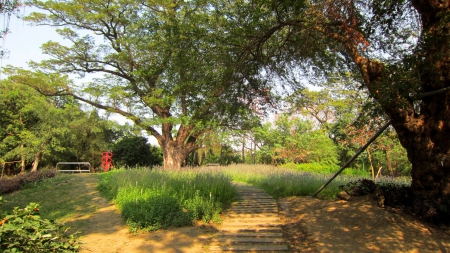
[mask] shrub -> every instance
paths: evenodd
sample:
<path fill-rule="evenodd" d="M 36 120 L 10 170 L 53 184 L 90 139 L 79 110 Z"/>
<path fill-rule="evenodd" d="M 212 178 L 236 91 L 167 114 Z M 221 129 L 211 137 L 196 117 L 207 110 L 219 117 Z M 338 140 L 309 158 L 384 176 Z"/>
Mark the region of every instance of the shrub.
<path fill-rule="evenodd" d="M 39 214 L 39 205 L 35 203 L 30 203 L 29 205 L 22 209 L 15 207 L 12 214 L 8 215 L 0 214 L 0 250 L 5 253 L 20 252 L 34 253 L 41 252 L 78 252 L 79 246 L 73 233 L 71 236 L 66 234 L 67 230 L 61 225 L 49 220 L 41 218 Z M 0 205 L 2 201 L 0 196 Z"/>
<path fill-rule="evenodd" d="M 57 173 L 56 170 L 39 170 L 41 171 L 36 171 L 23 174 L 19 174 L 13 177 L 9 178 L 4 178 L 0 179 L 0 193 L 4 194 L 13 192 L 19 190 L 19 189 L 27 184 L 39 182 L 45 180 L 45 179 L 55 177 Z"/>
<path fill-rule="evenodd" d="M 372 193 L 376 190 L 377 186 L 375 182 L 371 180 L 365 179 L 361 179 L 359 180 L 350 182 L 345 185 L 343 185 L 339 186 L 339 188 L 347 192 L 349 195 L 354 196 L 362 196 L 367 195 Z"/>

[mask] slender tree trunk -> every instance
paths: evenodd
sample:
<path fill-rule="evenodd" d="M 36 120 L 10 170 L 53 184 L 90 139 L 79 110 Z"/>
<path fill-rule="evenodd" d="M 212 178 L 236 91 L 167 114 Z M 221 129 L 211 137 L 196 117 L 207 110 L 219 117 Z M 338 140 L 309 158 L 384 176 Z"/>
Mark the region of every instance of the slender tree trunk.
<path fill-rule="evenodd" d="M 370 153 L 369 148 L 367 148 L 366 151 L 368 155 L 368 158 L 371 169 L 372 178 L 374 181 L 375 177 L 375 172 L 372 160 L 371 151 Z"/>
<path fill-rule="evenodd" d="M 242 148 L 241 152 L 242 162 L 245 163 L 245 150 L 246 138 L 244 134 L 242 142 Z"/>
<path fill-rule="evenodd" d="M 387 167 L 390 175 L 392 178 L 394 175 L 393 171 L 391 158 L 388 150 L 385 150 L 385 154 L 387 163 Z"/>
<path fill-rule="evenodd" d="M 39 162 L 40 162 L 40 160 L 42 153 L 42 149 L 43 149 L 45 145 L 45 141 L 44 143 L 43 141 L 39 147 L 39 149 L 35 154 L 33 164 L 31 171 L 37 171 Z"/>
<path fill-rule="evenodd" d="M 25 157 L 23 153 L 24 153 L 24 145 L 22 144 L 20 145 L 21 153 L 21 173 L 25 173 Z"/>
<path fill-rule="evenodd" d="M 31 171 L 34 172 L 32 171 L 37 171 L 39 162 L 40 160 L 41 152 L 39 151 L 35 154 L 33 164 Z"/>

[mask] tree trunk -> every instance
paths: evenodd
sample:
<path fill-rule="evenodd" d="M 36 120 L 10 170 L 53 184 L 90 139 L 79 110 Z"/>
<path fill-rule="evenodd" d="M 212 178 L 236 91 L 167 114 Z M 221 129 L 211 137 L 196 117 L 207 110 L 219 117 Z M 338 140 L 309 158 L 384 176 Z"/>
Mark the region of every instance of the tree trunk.
<path fill-rule="evenodd" d="M 430 96 L 422 96 L 419 111 L 402 93 L 392 94 L 392 102 L 382 105 L 391 120 L 402 145 L 407 151 L 409 160 L 412 164 L 412 188 L 415 200 L 415 210 L 424 215 L 428 215 L 450 207 L 450 143 L 447 139 L 450 135 L 450 91 L 446 90 Z M 411 0 L 412 3 L 420 15 L 423 29 L 416 55 L 420 55 L 417 60 L 417 64 L 414 71 L 419 74 L 420 93 L 424 94 L 450 87 L 450 28 L 449 21 L 450 11 L 448 1 L 424 0 Z M 365 70 L 368 74 L 365 82 L 374 97 L 379 97 L 377 87 L 378 78 L 382 78 L 383 67 L 375 62 L 367 61 Z"/>
<path fill-rule="evenodd" d="M 33 164 L 31 171 L 37 171 L 39 162 L 42 154 L 42 149 L 43 149 L 45 145 L 45 141 L 44 143 L 43 141 L 39 147 L 39 149 L 35 154 Z"/>
<path fill-rule="evenodd" d="M 245 151 L 246 139 L 245 135 L 243 135 L 242 146 L 241 153 L 242 163 L 245 163 Z"/>
<path fill-rule="evenodd" d="M 421 97 L 420 107 L 418 111 L 415 102 L 410 98 L 409 92 L 401 92 L 406 87 L 396 87 L 397 81 L 393 80 L 388 84 L 383 82 L 388 80 L 386 70 L 389 66 L 377 61 L 373 61 L 359 54 L 357 46 L 350 40 L 344 36 L 335 35 L 336 40 L 342 43 L 346 49 L 346 53 L 351 56 L 360 69 L 365 84 L 373 97 L 380 101 L 383 108 L 390 118 L 402 145 L 407 151 L 409 160 L 412 164 L 412 188 L 415 200 L 415 210 L 424 215 L 443 209 L 450 208 L 450 143 L 447 139 L 450 135 L 450 90 L 445 90 L 431 96 Z M 423 30 L 415 54 L 417 58 L 414 73 L 418 73 L 420 89 L 421 94 L 444 89 L 450 87 L 450 27 L 449 22 L 450 10 L 448 1 L 426 0 L 410 0 L 420 15 Z M 392 87 L 386 90 L 385 86 Z"/>
<path fill-rule="evenodd" d="M 24 145 L 22 144 L 20 145 L 21 153 L 21 173 L 25 173 L 25 157 L 23 153 L 24 153 Z"/>
<path fill-rule="evenodd" d="M 385 150 L 385 154 L 387 163 L 387 167 L 390 175 L 392 178 L 394 175 L 394 174 L 392 166 L 392 161 L 390 157 L 389 151 L 387 150 Z"/>
<path fill-rule="evenodd" d="M 31 172 L 37 171 L 39 162 L 40 160 L 41 152 L 39 151 L 35 154 L 34 159 L 34 161 L 33 162 L 31 171 L 33 171 Z"/>
<path fill-rule="evenodd" d="M 372 160 L 371 151 L 370 153 L 369 148 L 367 148 L 366 151 L 368 155 L 368 158 L 371 169 L 372 178 L 374 181 L 375 177 L 375 172 Z"/>
<path fill-rule="evenodd" d="M 448 139 L 450 135 L 450 90 L 433 96 L 423 98 L 419 116 L 414 118 L 412 122 L 402 122 L 403 125 L 407 125 L 409 131 L 400 131 L 399 137 L 408 152 L 408 157 L 412 164 L 412 188 L 417 201 L 424 199 L 436 201 L 438 205 L 443 204 L 450 208 L 450 143 Z M 450 27 L 449 22 L 450 10 L 449 1 L 425 0 L 413 0 L 412 2 L 421 17 L 423 28 L 421 38 L 422 42 L 417 54 L 425 56 L 419 64 L 417 70 L 420 75 L 420 83 L 423 93 L 450 87 Z M 396 129 L 405 129 L 397 124 L 396 124 Z"/>
<path fill-rule="evenodd" d="M 159 143 L 163 151 L 164 165 L 164 169 L 178 169 L 182 167 L 183 163 L 187 158 L 189 154 L 196 150 L 198 147 L 193 140 L 185 142 L 175 140 L 171 139 L 161 141 Z"/>

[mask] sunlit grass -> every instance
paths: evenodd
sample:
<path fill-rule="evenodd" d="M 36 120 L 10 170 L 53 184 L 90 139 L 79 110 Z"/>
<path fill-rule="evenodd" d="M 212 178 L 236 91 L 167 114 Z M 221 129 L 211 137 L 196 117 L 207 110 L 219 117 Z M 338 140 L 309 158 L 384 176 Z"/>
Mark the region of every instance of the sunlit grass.
<path fill-rule="evenodd" d="M 90 197 L 82 193 L 87 189 L 84 187 L 85 177 L 89 177 L 94 178 L 93 182 L 97 182 L 98 175 L 94 174 L 79 174 L 75 175 L 67 174 L 60 174 L 55 177 L 27 185 L 22 189 L 13 193 L 3 195 L 3 199 L 6 200 L 0 207 L 1 212 L 10 212 L 15 207 L 26 207 L 30 202 L 39 203 L 41 207 L 40 210 L 40 215 L 44 218 L 63 222 L 71 216 L 82 213 L 91 213 L 96 210 L 90 205 L 89 206 Z"/>
<path fill-rule="evenodd" d="M 219 169 L 230 176 L 235 181 L 245 182 L 254 185 L 263 189 L 276 198 L 295 196 L 311 196 L 332 177 L 333 173 L 322 173 L 305 172 L 297 169 L 292 169 L 267 165 L 247 165 L 242 164 L 238 165 L 232 165 L 225 167 Z M 322 199 L 333 199 L 342 190 L 338 187 L 361 178 L 368 178 L 363 176 L 347 175 L 339 175 L 316 196 Z M 394 179 L 381 178 L 379 182 L 391 182 L 404 184 L 408 184 L 408 178 Z"/>
<path fill-rule="evenodd" d="M 248 183 L 254 185 L 263 189 L 276 198 L 294 196 L 310 196 L 320 188 L 330 177 L 331 175 L 297 171 L 295 170 L 265 165 L 231 165 L 233 166 L 223 167 L 221 169 L 234 180 Z M 322 191 L 319 197 L 325 199 L 334 198 L 340 190 L 338 187 L 355 179 L 354 177 L 344 176 L 338 176 L 329 186 Z"/>

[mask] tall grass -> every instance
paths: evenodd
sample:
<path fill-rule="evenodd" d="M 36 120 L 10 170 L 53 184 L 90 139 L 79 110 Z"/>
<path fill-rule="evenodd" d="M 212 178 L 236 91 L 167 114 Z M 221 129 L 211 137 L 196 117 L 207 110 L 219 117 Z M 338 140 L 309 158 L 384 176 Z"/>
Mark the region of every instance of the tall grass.
<path fill-rule="evenodd" d="M 279 167 L 296 170 L 302 172 L 308 172 L 316 174 L 326 174 L 324 175 L 332 174 L 336 173 L 340 168 L 338 165 L 332 164 L 310 163 L 305 163 L 297 164 L 293 163 L 290 163 L 282 165 Z M 371 177 L 371 172 L 369 171 L 360 170 L 352 168 L 345 168 L 347 169 L 343 170 L 341 174 L 347 176 L 351 176 L 368 178 Z"/>
<path fill-rule="evenodd" d="M 306 172 L 297 170 L 267 165 L 234 165 L 222 168 L 223 172 L 230 176 L 233 180 L 248 183 L 259 187 L 263 189 L 271 195 L 276 198 L 292 196 L 310 196 L 318 190 L 331 176 L 331 174 Z M 339 176 L 333 181 L 322 191 L 318 197 L 325 199 L 330 199 L 335 198 L 336 194 L 340 191 L 339 186 L 357 179 L 358 177 L 342 175 L 344 176 Z"/>
<path fill-rule="evenodd" d="M 183 226 L 191 224 L 193 220 L 201 219 L 205 222 L 218 221 L 223 205 L 229 205 L 238 193 L 231 183 L 231 178 L 222 173 L 212 173 L 208 171 L 192 170 L 165 171 L 142 169 L 126 170 L 122 169 L 103 174 L 98 188 L 108 197 L 115 200 L 121 210 L 123 216 L 132 230 L 154 230 L 171 226 Z"/>

